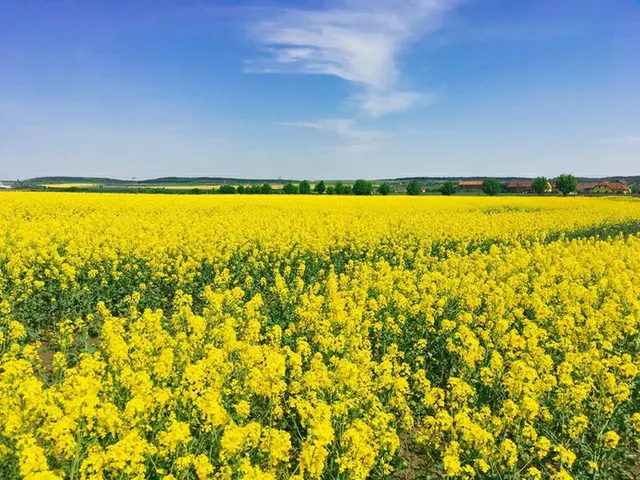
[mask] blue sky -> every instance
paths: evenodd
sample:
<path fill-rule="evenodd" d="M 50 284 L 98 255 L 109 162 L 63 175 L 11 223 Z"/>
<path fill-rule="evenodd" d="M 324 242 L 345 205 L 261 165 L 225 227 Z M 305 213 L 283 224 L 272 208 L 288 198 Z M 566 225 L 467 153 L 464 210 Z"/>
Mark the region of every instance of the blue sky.
<path fill-rule="evenodd" d="M 640 1 L 634 0 L 287 0 L 206 1 L 130 0 L 0 0 L 0 178 L 10 179 L 44 175 L 86 175 L 145 178 L 168 175 L 310 178 L 384 178 L 404 176 L 539 175 L 553 176 L 566 171 L 582 175 L 640 174 Z"/>

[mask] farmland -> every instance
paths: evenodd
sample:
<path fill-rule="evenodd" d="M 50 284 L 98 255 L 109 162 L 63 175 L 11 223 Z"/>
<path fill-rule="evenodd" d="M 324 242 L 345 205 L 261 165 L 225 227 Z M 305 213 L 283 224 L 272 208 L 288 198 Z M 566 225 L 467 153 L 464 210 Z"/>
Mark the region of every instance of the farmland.
<path fill-rule="evenodd" d="M 0 478 L 330 479 L 433 478 L 525 479 L 630 478 L 637 472 L 640 432 L 640 201 L 632 198 L 476 197 L 199 196 L 7 192 L 0 195 Z"/>

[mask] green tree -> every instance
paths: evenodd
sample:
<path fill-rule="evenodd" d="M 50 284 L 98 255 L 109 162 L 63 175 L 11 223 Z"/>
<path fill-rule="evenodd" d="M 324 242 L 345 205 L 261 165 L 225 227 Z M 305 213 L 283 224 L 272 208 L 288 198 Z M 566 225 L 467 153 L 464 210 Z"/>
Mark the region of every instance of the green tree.
<path fill-rule="evenodd" d="M 494 196 L 501 192 L 502 188 L 502 183 L 497 180 L 493 179 L 485 179 L 483 183 L 483 191 L 486 195 L 490 196 Z"/>
<path fill-rule="evenodd" d="M 304 180 L 299 184 L 298 189 L 300 194 L 310 194 L 311 192 L 311 188 L 309 182 L 305 180 Z"/>
<path fill-rule="evenodd" d="M 273 190 L 271 185 L 267 183 L 264 183 L 261 187 L 261 193 L 264 194 L 269 194 L 273 193 Z"/>
<path fill-rule="evenodd" d="M 441 194 L 446 196 L 450 196 L 455 194 L 457 190 L 457 186 L 456 182 L 450 181 L 446 181 L 440 188 L 439 190 Z"/>
<path fill-rule="evenodd" d="M 316 183 L 314 190 L 319 194 L 321 194 L 325 193 L 326 189 L 326 185 L 324 181 L 320 181 L 317 185 Z"/>
<path fill-rule="evenodd" d="M 364 196 L 371 195 L 373 190 L 373 185 L 365 180 L 359 179 L 354 183 L 353 188 L 353 193 L 358 196 Z"/>
<path fill-rule="evenodd" d="M 219 193 L 224 194 L 234 194 L 236 193 L 236 189 L 231 185 L 222 185 L 219 189 Z"/>
<path fill-rule="evenodd" d="M 532 191 L 537 194 L 539 195 L 543 195 L 547 190 L 548 186 L 548 180 L 544 177 L 538 177 L 534 179 L 532 186 Z"/>
<path fill-rule="evenodd" d="M 352 186 L 350 185 L 344 185 L 342 189 L 342 194 L 345 195 L 351 195 L 352 193 Z"/>
<path fill-rule="evenodd" d="M 245 189 L 244 185 L 239 185 L 236 190 L 238 194 L 244 194 L 246 193 L 246 189 Z"/>
<path fill-rule="evenodd" d="M 568 174 L 561 174 L 558 178 L 556 184 L 559 191 L 565 196 L 571 193 L 576 192 L 578 184 L 578 180 L 575 176 Z"/>
<path fill-rule="evenodd" d="M 407 184 L 406 189 L 408 195 L 412 196 L 416 196 L 420 194 L 421 192 L 421 187 L 417 180 L 412 180 Z"/>
<path fill-rule="evenodd" d="M 340 195 L 345 194 L 345 187 L 342 182 L 339 181 L 335 184 L 334 189 L 336 195 Z"/>
<path fill-rule="evenodd" d="M 334 195 L 335 193 L 335 187 L 331 185 L 330 184 L 327 188 L 326 193 L 328 195 Z"/>
<path fill-rule="evenodd" d="M 383 196 L 387 196 L 391 192 L 391 188 L 389 184 L 385 182 L 384 182 L 379 185 L 378 184 L 377 190 L 379 194 Z"/>
<path fill-rule="evenodd" d="M 292 183 L 288 183 L 283 186 L 282 190 L 284 194 L 297 194 L 298 192 L 298 187 Z"/>

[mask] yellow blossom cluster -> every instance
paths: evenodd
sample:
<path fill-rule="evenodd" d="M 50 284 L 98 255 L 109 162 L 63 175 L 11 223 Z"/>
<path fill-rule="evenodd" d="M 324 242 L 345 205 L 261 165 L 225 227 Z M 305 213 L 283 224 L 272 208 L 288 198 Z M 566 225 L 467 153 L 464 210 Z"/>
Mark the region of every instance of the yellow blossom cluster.
<path fill-rule="evenodd" d="M 632 478 L 637 472 L 640 429 L 640 201 L 629 199 L 466 197 L 374 198 L 257 196 L 245 197 L 38 193 L 7 193 L 0 197 L 0 478 L 51 479 L 348 479 L 395 478 L 527 479 Z"/>

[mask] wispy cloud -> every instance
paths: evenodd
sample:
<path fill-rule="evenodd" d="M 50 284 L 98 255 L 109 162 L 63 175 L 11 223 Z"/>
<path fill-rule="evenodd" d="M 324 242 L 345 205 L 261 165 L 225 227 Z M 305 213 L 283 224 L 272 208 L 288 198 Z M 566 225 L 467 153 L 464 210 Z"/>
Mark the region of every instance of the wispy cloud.
<path fill-rule="evenodd" d="M 601 143 L 612 145 L 621 145 L 640 144 L 640 135 L 624 135 L 620 136 L 617 136 L 602 138 Z"/>
<path fill-rule="evenodd" d="M 400 88 L 401 76 L 398 57 L 409 44 L 437 27 L 443 14 L 457 0 L 332 0 L 325 10 L 277 10 L 272 18 L 249 26 L 250 34 L 265 50 L 265 55 L 248 63 L 247 70 L 252 72 L 271 73 L 319 74 L 336 76 L 355 85 L 360 91 L 352 97 L 351 102 L 363 116 L 376 117 L 406 110 L 419 104 L 434 99 L 433 95 Z"/>
<path fill-rule="evenodd" d="M 420 104 L 427 104 L 433 102 L 437 96 L 430 93 L 406 92 L 387 92 L 383 93 L 373 92 L 366 92 L 365 94 L 354 97 L 360 110 L 370 117 L 376 118 L 387 114 L 404 111 Z"/>
<path fill-rule="evenodd" d="M 297 127 L 308 128 L 337 135 L 341 137 L 347 145 L 356 146 L 354 145 L 371 144 L 384 138 L 385 134 L 379 131 L 359 129 L 356 125 L 355 120 L 344 118 L 336 118 L 334 119 L 324 119 L 316 121 L 306 121 L 285 123 L 285 125 Z"/>

